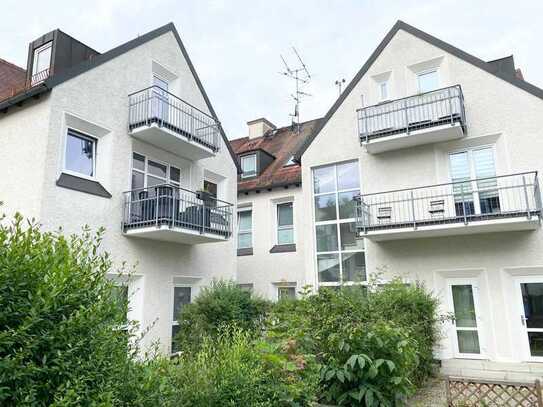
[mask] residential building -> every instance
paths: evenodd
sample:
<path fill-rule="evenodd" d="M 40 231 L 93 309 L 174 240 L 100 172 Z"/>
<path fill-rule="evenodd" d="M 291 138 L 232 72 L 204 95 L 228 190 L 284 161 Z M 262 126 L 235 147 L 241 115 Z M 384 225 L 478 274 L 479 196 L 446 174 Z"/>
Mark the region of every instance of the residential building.
<path fill-rule="evenodd" d="M 4 202 L 1 210 L 9 215 L 19 210 L 25 217 L 37 219 L 47 231 L 62 227 L 65 234 L 79 233 L 84 224 L 95 230 L 105 226 L 103 249 L 111 254 L 117 269 L 123 261 L 135 266 L 134 276 L 119 276 L 113 269 L 111 276 L 124 290 L 130 301 L 129 318 L 139 322 L 141 330 L 149 330 L 142 341 L 145 347 L 158 340 L 163 352 L 171 352 L 171 339 L 177 330 L 176 318 L 182 306 L 196 296 L 200 287 L 209 284 L 212 278 L 235 279 L 235 239 L 230 238 L 236 222 L 233 215 L 236 198 L 237 162 L 206 93 L 175 27 L 168 24 L 101 54 L 58 29 L 48 33 L 30 43 L 26 71 L 0 60 L 0 201 Z"/>
<path fill-rule="evenodd" d="M 543 374 L 543 355 L 543 233 L 541 229 L 541 194 L 538 175 L 543 169 L 543 91 L 523 79 L 511 56 L 486 62 L 403 22 L 398 22 L 385 37 L 295 156 L 302 164 L 302 211 L 306 216 L 303 228 L 306 282 L 318 286 L 365 283 L 371 273 L 385 281 L 398 275 L 408 283 L 421 282 L 441 300 L 441 314 L 451 313 L 455 318 L 442 324 L 443 339 L 436 351 L 444 373 L 500 379 L 532 379 Z"/>
<path fill-rule="evenodd" d="M 304 221 L 301 182 L 301 166 L 293 160 L 293 156 L 318 124 L 318 120 L 309 121 L 301 124 L 278 128 L 268 120 L 262 118 L 248 122 L 248 136 L 230 141 L 239 159 L 241 170 L 238 180 L 237 280 L 239 284 L 268 299 L 275 300 L 284 297 L 295 297 L 305 284 L 304 255 L 305 243 L 302 232 Z"/>

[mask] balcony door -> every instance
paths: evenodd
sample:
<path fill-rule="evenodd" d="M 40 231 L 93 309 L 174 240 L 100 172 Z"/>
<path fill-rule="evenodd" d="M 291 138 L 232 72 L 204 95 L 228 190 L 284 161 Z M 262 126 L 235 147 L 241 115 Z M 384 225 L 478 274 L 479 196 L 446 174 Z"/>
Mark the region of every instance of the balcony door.
<path fill-rule="evenodd" d="M 450 174 L 451 180 L 453 183 L 452 191 L 454 198 L 455 212 L 457 217 L 485 214 L 500 213 L 500 203 L 498 186 L 496 177 L 494 154 L 494 147 L 488 146 L 453 153 L 449 154 Z"/>
<path fill-rule="evenodd" d="M 448 299 L 449 311 L 453 314 L 451 334 L 455 357 L 477 359 L 483 358 L 481 340 L 481 323 L 479 301 L 479 290 L 477 281 L 474 279 L 452 279 L 448 281 Z"/>
<path fill-rule="evenodd" d="M 520 320 L 521 324 L 521 332 L 524 354 L 524 359 L 532 361 L 543 362 L 543 277 L 534 277 L 519 278 L 517 281 L 517 292 L 520 294 L 521 308 Z"/>
<path fill-rule="evenodd" d="M 153 116 L 157 119 L 164 123 L 164 122 L 168 123 L 169 115 L 169 85 L 167 81 L 163 79 L 156 75 L 153 75 L 153 85 L 151 99 L 152 102 Z"/>

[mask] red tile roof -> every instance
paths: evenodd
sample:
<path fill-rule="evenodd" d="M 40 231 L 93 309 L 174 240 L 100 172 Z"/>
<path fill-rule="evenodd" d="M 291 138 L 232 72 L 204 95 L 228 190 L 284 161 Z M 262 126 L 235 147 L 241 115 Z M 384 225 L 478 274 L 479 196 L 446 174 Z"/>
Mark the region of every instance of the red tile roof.
<path fill-rule="evenodd" d="M 247 137 L 231 140 L 230 142 L 234 152 L 238 155 L 252 151 L 262 150 L 275 157 L 272 163 L 257 177 L 249 179 L 238 179 L 238 193 L 246 192 L 259 189 L 267 189 L 275 187 L 297 184 L 301 184 L 301 166 L 297 164 L 285 166 L 285 165 L 307 139 L 321 119 L 316 119 L 302 123 L 299 134 L 290 126 L 284 127 L 269 131 L 263 136 L 251 139 Z"/>
<path fill-rule="evenodd" d="M 26 75 L 26 71 L 22 68 L 0 58 L 0 100 L 8 98 L 14 95 L 20 91 L 25 88 Z"/>

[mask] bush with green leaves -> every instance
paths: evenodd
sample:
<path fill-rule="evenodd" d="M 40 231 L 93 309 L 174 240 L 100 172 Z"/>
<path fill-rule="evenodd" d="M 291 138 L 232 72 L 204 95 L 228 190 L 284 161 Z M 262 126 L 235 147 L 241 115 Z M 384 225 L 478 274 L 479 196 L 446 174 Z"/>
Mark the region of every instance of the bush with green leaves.
<path fill-rule="evenodd" d="M 112 266 L 108 255 L 98 252 L 103 230 L 93 235 L 86 229 L 81 236 L 64 237 L 61 233 L 43 233 L 37 224 L 27 223 L 18 214 L 13 222 L 0 219 L 0 405 L 55 405 L 59 406 L 96 404 L 115 405 L 124 378 L 132 367 L 130 346 L 127 332 L 118 328 L 126 323 L 127 304 L 115 296 L 116 288 L 105 276 Z"/>
<path fill-rule="evenodd" d="M 192 303 L 185 305 L 179 318 L 179 333 L 176 338 L 177 346 L 180 350 L 187 352 L 197 352 L 205 337 L 215 337 L 223 327 L 233 325 L 248 332 L 259 333 L 265 316 L 270 307 L 270 303 L 237 286 L 234 282 L 219 280 L 204 288 Z"/>
<path fill-rule="evenodd" d="M 344 287 L 339 290 L 322 289 L 315 295 L 305 295 L 298 301 L 276 304 L 267 321 L 267 336 L 276 339 L 295 338 L 306 353 L 313 354 L 322 365 L 320 394 L 323 401 L 341 405 L 391 406 L 400 405 L 432 371 L 432 349 L 438 338 L 437 300 L 421 286 L 404 284 L 397 279 L 382 287 L 371 283 L 369 287 Z"/>

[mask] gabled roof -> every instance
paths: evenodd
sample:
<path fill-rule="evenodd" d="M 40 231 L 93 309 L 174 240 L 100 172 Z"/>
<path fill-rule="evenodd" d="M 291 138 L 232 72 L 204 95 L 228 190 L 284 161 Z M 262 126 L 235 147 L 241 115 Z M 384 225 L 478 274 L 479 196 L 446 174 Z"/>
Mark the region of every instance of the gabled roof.
<path fill-rule="evenodd" d="M 231 140 L 231 144 L 236 154 L 241 155 L 256 151 L 263 151 L 270 156 L 275 158 L 272 163 L 268 165 L 258 177 L 247 179 L 242 178 L 238 180 L 238 193 L 249 192 L 249 191 L 300 184 L 301 182 L 301 166 L 297 163 L 286 166 L 285 165 L 310 135 L 321 119 L 316 119 L 302 123 L 299 134 L 290 126 L 280 128 L 271 130 L 261 137 L 250 139 L 247 137 Z"/>
<path fill-rule="evenodd" d="M 0 100 L 7 98 L 11 96 L 15 93 L 17 89 L 24 85 L 26 78 L 26 71 L 22 68 L 5 60 L 0 58 Z"/>
<path fill-rule="evenodd" d="M 70 68 L 57 75 L 53 75 L 37 86 L 0 102 L 0 112 L 15 104 L 19 104 L 31 97 L 49 90 L 58 85 L 105 63 L 135 48 L 168 32 L 172 32 L 186 61 L 206 104 L 206 105 L 214 119 L 219 123 L 219 128 L 221 135 L 239 173 L 240 167 L 235 154 L 232 149 L 220 122 L 191 61 L 179 35 L 173 23 L 167 24 L 103 53 Z"/>
<path fill-rule="evenodd" d="M 488 63 L 462 50 L 412 26 L 400 20 L 398 20 L 354 77 L 339 97 L 325 115 L 310 137 L 306 141 L 297 152 L 295 156 L 296 160 L 300 161 L 303 154 L 315 138 L 359 82 L 399 30 L 403 30 L 422 40 L 431 44 L 454 56 L 467 62 L 543 100 L 543 89 L 529 83 L 521 79 L 518 74 L 512 75 L 499 69 L 498 65 L 494 63 Z"/>

